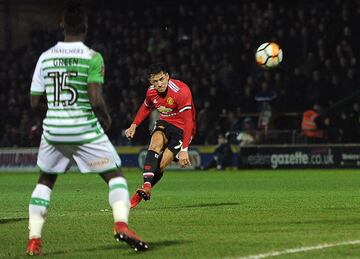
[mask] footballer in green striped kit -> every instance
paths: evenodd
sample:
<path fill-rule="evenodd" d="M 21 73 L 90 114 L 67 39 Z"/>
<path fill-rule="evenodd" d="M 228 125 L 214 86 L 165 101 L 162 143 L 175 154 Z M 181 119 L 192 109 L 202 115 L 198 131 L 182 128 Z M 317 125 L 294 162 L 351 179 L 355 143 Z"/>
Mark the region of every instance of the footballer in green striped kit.
<path fill-rule="evenodd" d="M 104 132 L 111 127 L 111 120 L 102 95 L 102 85 L 104 81 L 104 62 L 101 54 L 93 50 L 84 44 L 87 27 L 87 17 L 78 4 L 69 3 L 62 17 L 61 26 L 65 36 L 63 42 L 59 42 L 48 50 L 42 53 L 36 65 L 31 86 L 31 107 L 37 111 L 46 111 L 46 116 L 43 122 L 43 132 L 38 154 L 37 164 L 40 169 L 40 177 L 31 197 L 29 205 L 29 238 L 26 251 L 26 255 L 40 255 L 42 242 L 42 231 L 50 202 L 50 197 L 58 175 L 67 171 L 74 162 L 82 173 L 98 173 L 109 186 L 109 203 L 112 208 L 114 221 L 114 236 L 117 241 L 124 241 L 137 251 L 148 249 L 148 245 L 128 227 L 128 220 L 130 205 L 127 183 L 120 169 L 121 161 L 115 149 Z M 43 100 L 47 103 L 44 106 Z"/>

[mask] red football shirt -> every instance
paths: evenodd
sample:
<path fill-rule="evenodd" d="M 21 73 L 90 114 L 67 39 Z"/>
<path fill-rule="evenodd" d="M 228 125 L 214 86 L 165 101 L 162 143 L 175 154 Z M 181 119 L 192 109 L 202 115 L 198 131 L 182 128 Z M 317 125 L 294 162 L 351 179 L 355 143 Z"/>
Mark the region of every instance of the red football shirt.
<path fill-rule="evenodd" d="M 194 135 L 196 131 L 195 114 L 195 109 L 190 89 L 186 84 L 178 80 L 173 79 L 169 79 L 168 88 L 165 96 L 163 96 L 157 92 L 153 86 L 150 86 L 147 91 L 145 100 L 142 106 L 146 106 L 141 108 L 140 108 L 135 118 L 133 123 L 139 125 L 149 114 L 151 109 L 157 109 L 160 114 L 160 119 L 165 121 L 183 130 L 184 134 L 183 143 L 186 148 L 190 141 L 192 135 Z M 183 116 L 183 112 L 189 114 L 185 116 L 191 116 L 191 119 L 187 120 L 187 123 L 191 123 L 193 125 L 185 125 L 184 120 L 188 118 Z M 148 111 L 143 110 L 146 107 Z M 190 114 L 188 110 L 192 111 Z"/>

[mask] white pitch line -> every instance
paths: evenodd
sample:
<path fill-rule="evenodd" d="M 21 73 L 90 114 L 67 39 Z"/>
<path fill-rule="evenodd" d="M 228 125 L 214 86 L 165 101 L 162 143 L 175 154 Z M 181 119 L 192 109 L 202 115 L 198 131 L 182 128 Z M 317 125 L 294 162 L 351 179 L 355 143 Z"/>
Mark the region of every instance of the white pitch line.
<path fill-rule="evenodd" d="M 295 248 L 288 249 L 280 251 L 276 251 L 265 253 L 255 255 L 251 255 L 243 257 L 238 257 L 235 259 L 258 259 L 272 257 L 288 254 L 291 254 L 305 252 L 315 250 L 320 250 L 333 247 L 342 246 L 353 245 L 360 244 L 360 240 L 349 240 L 351 241 L 347 241 L 336 243 L 328 243 L 320 244 L 315 246 L 311 246 Z"/>

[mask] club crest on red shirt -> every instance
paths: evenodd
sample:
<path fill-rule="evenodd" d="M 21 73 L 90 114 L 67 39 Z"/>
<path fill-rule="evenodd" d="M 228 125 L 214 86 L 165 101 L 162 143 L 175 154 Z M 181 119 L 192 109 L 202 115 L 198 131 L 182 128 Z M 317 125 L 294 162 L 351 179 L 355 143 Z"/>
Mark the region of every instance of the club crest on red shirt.
<path fill-rule="evenodd" d="M 173 105 L 174 103 L 174 99 L 172 97 L 168 97 L 167 100 L 166 100 L 169 105 Z"/>

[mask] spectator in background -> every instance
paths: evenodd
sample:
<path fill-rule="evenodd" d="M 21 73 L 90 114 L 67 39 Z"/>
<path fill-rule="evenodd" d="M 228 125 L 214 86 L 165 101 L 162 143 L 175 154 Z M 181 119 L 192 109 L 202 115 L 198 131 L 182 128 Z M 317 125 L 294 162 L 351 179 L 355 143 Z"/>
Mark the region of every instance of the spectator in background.
<path fill-rule="evenodd" d="M 257 92 L 255 96 L 255 101 L 259 102 L 258 103 L 258 108 L 260 112 L 263 110 L 264 110 L 264 103 L 272 103 L 273 99 L 274 101 L 277 96 L 277 93 L 273 90 L 269 88 L 269 86 L 268 82 L 265 81 L 261 83 L 261 87 L 260 91 Z"/>
<path fill-rule="evenodd" d="M 267 136 L 269 130 L 271 130 L 275 129 L 275 114 L 270 103 L 266 102 L 262 102 L 262 108 L 259 115 L 257 127 L 260 132 L 258 132 L 262 135 L 258 137 L 261 139 L 262 139 Z"/>
<path fill-rule="evenodd" d="M 317 105 L 314 105 L 313 109 L 307 110 L 303 113 L 302 123 L 301 124 L 301 128 L 303 133 L 311 143 L 320 143 L 326 141 L 328 138 L 328 132 L 327 132 L 330 125 L 330 121 L 329 117 L 325 116 L 321 106 Z"/>
<path fill-rule="evenodd" d="M 221 122 L 218 120 L 217 119 L 209 130 L 206 136 L 206 138 L 204 144 L 207 145 L 215 145 L 217 142 L 217 137 L 223 130 L 222 125 L 221 127 Z"/>
<path fill-rule="evenodd" d="M 288 95 L 287 97 L 292 103 L 291 107 L 296 111 L 300 111 L 306 104 L 306 91 L 304 91 L 305 87 L 306 87 L 307 81 L 306 77 L 303 72 L 299 67 L 295 67 L 290 77 L 287 77 L 286 88 L 287 86 L 288 91 Z"/>
<path fill-rule="evenodd" d="M 349 115 L 352 121 L 352 123 L 354 126 L 354 136 L 352 136 L 352 141 L 357 142 L 359 142 L 360 140 L 360 105 L 358 102 L 354 102 L 356 103 L 353 103 L 352 110 Z"/>
<path fill-rule="evenodd" d="M 307 84 L 307 102 L 310 104 L 316 103 L 321 101 L 323 103 L 325 102 L 324 98 L 323 98 L 326 92 L 324 88 L 325 84 L 319 70 L 314 70 L 312 73 L 312 78 L 311 82 Z"/>
<path fill-rule="evenodd" d="M 205 101 L 202 109 L 198 112 L 197 119 L 197 124 L 198 126 L 197 131 L 197 135 L 195 139 L 196 143 L 204 143 L 207 135 L 210 129 L 210 128 L 214 126 L 212 123 L 213 123 L 214 117 L 210 109 L 210 103 L 209 101 Z"/>
<path fill-rule="evenodd" d="M 231 146 L 227 139 L 223 134 L 219 134 L 218 137 L 218 143 L 213 154 L 213 157 L 207 165 L 201 167 L 202 170 L 208 170 L 212 168 L 216 168 L 218 170 L 223 170 L 230 166 L 231 166 L 233 152 L 232 151 Z"/>
<path fill-rule="evenodd" d="M 252 85 L 248 84 L 246 85 L 245 86 L 243 92 L 240 98 L 239 102 L 241 105 L 244 112 L 256 112 L 257 109 L 255 100 L 254 91 L 252 87 Z"/>
<path fill-rule="evenodd" d="M 260 112 L 258 122 L 258 128 L 260 131 L 260 138 L 266 138 L 267 134 L 268 134 L 268 130 L 276 128 L 275 127 L 274 118 L 273 103 L 277 96 L 277 94 L 274 90 L 270 89 L 268 83 L 265 81 L 261 83 L 261 88 L 259 92 L 255 95 L 255 99 L 258 103 L 258 108 Z M 268 75 L 268 72 L 263 75 Z"/>
<path fill-rule="evenodd" d="M 227 122 L 223 124 L 229 132 L 237 132 L 241 130 L 242 126 L 242 122 L 240 118 L 238 117 L 234 111 L 230 110 L 231 111 L 227 112 Z"/>
<path fill-rule="evenodd" d="M 330 105 L 336 102 L 337 99 L 338 101 L 338 96 L 341 96 L 342 94 L 339 77 L 337 74 L 332 74 L 330 78 L 329 84 L 327 87 L 327 91 L 329 98 L 329 105 Z"/>
<path fill-rule="evenodd" d="M 352 68 L 351 68 L 346 71 L 346 75 L 344 79 L 342 81 L 341 86 L 342 96 L 346 97 L 347 96 L 351 95 L 357 88 L 359 84 L 359 82 L 356 77 L 355 72 L 356 71 Z"/>
<path fill-rule="evenodd" d="M 152 29 L 152 31 L 151 36 L 148 43 L 148 52 L 150 53 L 154 53 L 155 55 L 159 55 L 162 51 L 162 50 L 167 48 L 169 44 L 163 35 L 163 33 L 159 27 Z"/>
<path fill-rule="evenodd" d="M 90 27 L 95 29 L 86 37 L 89 45 L 103 53 L 109 68 L 106 72 L 109 84 L 103 86 L 113 118 L 125 118 L 122 114 L 134 115 L 133 105 L 137 107 L 144 96 L 139 85 L 141 75 L 148 64 L 160 59 L 165 60 L 173 72 L 171 76 L 181 78 L 192 87 L 195 104 L 210 101 L 214 118 L 224 109 L 233 110 L 239 105 L 244 113 L 259 112 L 254 96 L 259 87 L 256 82 L 265 82 L 275 90 L 278 95 L 274 108 L 281 113 L 292 111 L 301 112 L 320 99 L 324 105 L 337 102 L 357 89 L 359 64 L 356 59 L 359 55 L 358 45 L 360 37 L 356 37 L 359 33 L 358 19 L 359 1 L 338 0 L 334 1 L 297 1 L 289 5 L 282 1 L 274 1 L 270 4 L 264 4 L 259 0 L 254 0 L 250 4 L 243 1 L 219 4 L 220 2 L 212 1 L 206 5 L 201 1 L 178 5 L 179 1 L 174 0 L 160 5 L 144 6 L 126 5 L 108 4 L 104 11 L 94 10 L 94 19 L 89 21 Z M 40 28 L 33 28 L 29 44 L 20 49 L 2 51 L 0 63 L 0 117 L 19 129 L 21 114 L 17 114 L 15 107 L 20 107 L 20 111 L 29 110 L 25 88 L 31 80 L 30 70 L 43 50 L 53 44 L 60 35 L 60 31 L 44 31 Z M 263 71 L 254 63 L 254 49 L 265 39 L 271 39 L 279 42 L 285 53 L 283 64 L 274 70 Z M 147 142 L 147 127 L 143 127 L 132 144 L 144 146 Z M 118 143 L 122 142 L 119 132 L 114 129 L 125 123 L 118 123 L 109 134 L 110 139 Z M 276 73 L 281 74 L 282 88 L 276 88 Z M 205 139 L 211 140 L 206 131 L 202 140 L 196 139 L 197 144 L 204 144 Z M 118 109 L 118 100 L 122 100 L 125 105 L 124 113 Z M 319 71 L 320 84 L 313 79 L 313 71 Z M 28 141 L 20 140 L 21 145 L 33 145 Z M 120 98 L 121 90 L 126 90 L 127 94 Z M 4 126 L 0 131 L 2 138 L 6 131 Z M 211 141 L 216 142 L 217 133 Z M 260 81 L 258 74 L 264 74 Z M 15 62 L 21 58 L 21 64 Z M 220 133 L 227 129 L 220 128 Z"/>
<path fill-rule="evenodd" d="M 357 135 L 356 134 L 356 125 L 354 124 L 354 120 L 344 111 L 340 113 L 340 117 L 337 122 L 337 142 L 344 143 L 348 143 L 352 141 L 353 141 L 353 136 Z"/>
<path fill-rule="evenodd" d="M 240 149 L 244 146 L 255 143 L 256 137 L 256 132 L 253 121 L 252 120 L 250 117 L 246 117 L 243 121 L 243 127 L 241 132 L 237 135 L 236 140 L 238 141 Z"/>
<path fill-rule="evenodd" d="M 243 129 L 237 136 L 237 140 L 239 144 L 238 161 L 238 168 L 241 168 L 242 162 L 241 151 L 242 153 L 242 148 L 248 145 L 254 144 L 259 137 L 255 129 L 254 123 L 250 117 L 246 117 L 243 122 Z"/>

